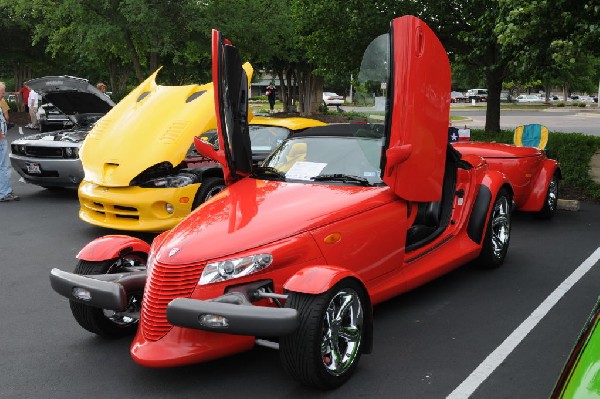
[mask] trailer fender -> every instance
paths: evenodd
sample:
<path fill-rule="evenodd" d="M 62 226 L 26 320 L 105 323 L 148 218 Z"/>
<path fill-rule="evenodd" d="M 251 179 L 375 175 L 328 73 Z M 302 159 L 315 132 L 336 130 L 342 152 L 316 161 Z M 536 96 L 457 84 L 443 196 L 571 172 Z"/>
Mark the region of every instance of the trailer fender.
<path fill-rule="evenodd" d="M 529 195 L 525 203 L 518 209 L 522 211 L 532 211 L 536 212 L 541 210 L 544 205 L 546 199 L 548 187 L 551 179 L 556 173 L 558 179 L 562 179 L 562 175 L 560 167 L 557 161 L 550 159 L 546 159 L 541 167 L 539 172 L 534 182 L 532 182 L 532 187 Z"/>

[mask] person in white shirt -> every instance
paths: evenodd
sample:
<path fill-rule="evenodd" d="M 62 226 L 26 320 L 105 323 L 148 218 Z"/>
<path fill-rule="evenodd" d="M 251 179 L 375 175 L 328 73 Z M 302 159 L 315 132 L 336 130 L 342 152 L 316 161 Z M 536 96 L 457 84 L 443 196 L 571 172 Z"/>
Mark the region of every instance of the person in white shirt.
<path fill-rule="evenodd" d="M 38 93 L 33 90 L 31 90 L 29 94 L 28 102 L 30 118 L 31 118 L 31 124 L 26 127 L 34 129 L 39 129 L 39 123 L 37 115 L 38 109 L 38 105 L 40 97 Z"/>

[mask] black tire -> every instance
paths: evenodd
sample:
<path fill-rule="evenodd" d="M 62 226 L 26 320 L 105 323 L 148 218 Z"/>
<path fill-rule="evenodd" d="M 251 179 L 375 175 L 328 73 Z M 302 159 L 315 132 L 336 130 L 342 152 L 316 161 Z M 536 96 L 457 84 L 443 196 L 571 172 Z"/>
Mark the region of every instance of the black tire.
<path fill-rule="evenodd" d="M 215 177 L 210 177 L 203 179 L 192 204 L 192 210 L 196 208 L 210 198 L 226 188 L 226 186 L 223 178 Z"/>
<path fill-rule="evenodd" d="M 487 269 L 499 268 L 503 263 L 509 247 L 511 226 L 511 199 L 506 188 L 501 188 L 497 195 L 487 225 L 482 248 L 476 263 L 481 267 Z"/>
<path fill-rule="evenodd" d="M 143 292 L 133 293 L 128 297 L 129 308 L 127 313 L 120 313 L 91 306 L 70 300 L 69 302 L 72 314 L 81 327 L 93 333 L 105 338 L 113 339 L 132 335 L 136 332 L 139 320 L 139 314 L 137 318 L 131 315 L 132 312 L 140 311 Z M 89 275 L 106 274 L 110 272 L 111 267 L 115 265 L 116 259 L 102 261 L 91 261 L 79 260 L 74 271 L 75 274 L 84 275 Z"/>
<path fill-rule="evenodd" d="M 367 303 L 362 287 L 353 279 L 344 279 L 322 295 L 314 295 L 290 292 L 285 306 L 297 309 L 300 316 L 300 326 L 294 333 L 280 338 L 280 358 L 284 369 L 295 379 L 305 385 L 322 389 L 333 389 L 345 383 L 356 369 L 364 346 L 367 318 L 364 307 Z M 333 361 L 332 353 L 341 356 L 339 364 Z M 336 316 L 334 326 L 330 322 L 331 316 Z M 348 306 L 340 307 L 343 300 Z"/>
<path fill-rule="evenodd" d="M 534 214 L 536 218 L 549 220 L 555 215 L 557 207 L 558 197 L 558 188 L 559 183 L 558 176 L 554 174 L 549 184 L 543 207 L 540 211 Z"/>

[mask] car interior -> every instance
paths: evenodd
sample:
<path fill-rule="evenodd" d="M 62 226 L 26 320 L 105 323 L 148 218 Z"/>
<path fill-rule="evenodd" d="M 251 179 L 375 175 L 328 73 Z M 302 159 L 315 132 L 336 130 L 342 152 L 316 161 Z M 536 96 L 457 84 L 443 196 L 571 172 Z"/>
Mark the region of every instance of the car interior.
<path fill-rule="evenodd" d="M 409 221 L 414 218 L 414 221 L 407 232 L 406 249 L 407 252 L 418 248 L 430 242 L 440 235 L 445 229 L 450 221 L 454 199 L 457 194 L 455 190 L 457 173 L 457 168 L 470 169 L 469 165 L 461 161 L 461 154 L 448 143 L 446 154 L 446 158 L 441 201 L 409 203 Z"/>

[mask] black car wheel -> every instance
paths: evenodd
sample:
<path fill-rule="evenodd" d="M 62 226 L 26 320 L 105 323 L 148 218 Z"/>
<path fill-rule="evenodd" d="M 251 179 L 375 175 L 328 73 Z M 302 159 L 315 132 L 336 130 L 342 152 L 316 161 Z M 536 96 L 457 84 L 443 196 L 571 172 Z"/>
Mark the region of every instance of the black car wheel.
<path fill-rule="evenodd" d="M 496 197 L 487 226 L 482 247 L 481 252 L 477 260 L 479 266 L 490 269 L 499 267 L 503 264 L 509 246 L 511 227 L 511 210 L 510 205 L 511 203 L 510 196 L 505 188 L 501 188 Z"/>
<path fill-rule="evenodd" d="M 284 368 L 293 378 L 306 385 L 323 389 L 331 389 L 339 386 L 348 380 L 359 362 L 365 337 L 365 300 L 362 288 L 355 280 L 347 279 L 340 282 L 323 294 L 314 295 L 291 292 L 284 306 L 297 309 L 300 316 L 300 325 L 294 333 L 280 338 L 280 357 Z"/>
<path fill-rule="evenodd" d="M 192 205 L 192 209 L 194 209 L 226 188 L 225 184 L 224 179 L 216 177 L 209 177 L 202 180 L 201 184 L 196 194 Z"/>
<path fill-rule="evenodd" d="M 558 200 L 558 177 L 555 173 L 551 179 L 548 188 L 544 204 L 541 210 L 535 214 L 536 217 L 542 219 L 551 219 L 556 212 Z"/>
<path fill-rule="evenodd" d="M 128 294 L 128 306 L 126 310 L 122 312 L 117 312 L 88 305 L 70 300 L 70 307 L 75 320 L 85 329 L 104 338 L 117 338 L 132 335 L 136 332 L 139 320 L 139 314 L 141 307 L 143 291 Z M 123 271 L 116 267 L 118 260 L 113 259 L 104 261 L 91 261 L 79 260 L 74 271 L 75 274 L 84 275 L 89 275 L 108 274 Z M 132 254 L 120 260 L 139 264 L 145 263 L 145 257 Z"/>

